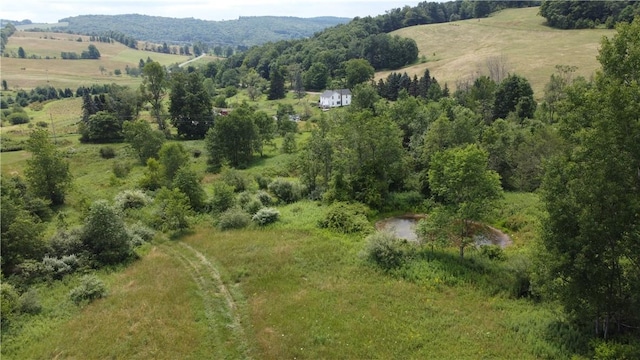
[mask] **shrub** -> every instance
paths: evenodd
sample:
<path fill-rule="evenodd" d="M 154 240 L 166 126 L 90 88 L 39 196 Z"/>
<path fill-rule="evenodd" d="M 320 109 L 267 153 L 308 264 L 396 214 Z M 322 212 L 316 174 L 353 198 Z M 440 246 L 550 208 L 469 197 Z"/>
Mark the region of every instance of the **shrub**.
<path fill-rule="evenodd" d="M 292 203 L 301 199 L 302 194 L 302 190 L 299 184 L 286 180 L 287 179 L 278 178 L 269 184 L 268 189 L 281 201 L 285 203 Z"/>
<path fill-rule="evenodd" d="M 173 186 L 179 189 L 182 193 L 186 195 L 189 200 L 189 204 L 194 211 L 201 211 L 205 206 L 206 198 L 206 194 L 200 183 L 200 180 L 197 174 L 187 166 L 182 166 L 177 172 L 173 181 Z"/>
<path fill-rule="evenodd" d="M 496 245 L 482 245 L 484 246 L 480 246 L 479 250 L 481 255 L 491 260 L 496 260 L 501 261 L 505 259 L 503 250 L 500 246 Z"/>
<path fill-rule="evenodd" d="M 267 192 L 263 191 L 258 191 L 257 195 L 256 193 L 256 198 L 260 201 L 263 206 L 269 206 L 273 204 L 274 200 Z"/>
<path fill-rule="evenodd" d="M 86 275 L 82 277 L 80 285 L 76 287 L 70 291 L 69 295 L 72 301 L 77 305 L 85 301 L 89 303 L 96 299 L 98 299 L 106 296 L 107 293 L 105 284 L 98 278 L 94 275 Z"/>
<path fill-rule="evenodd" d="M 192 156 L 195 158 L 199 158 L 201 156 L 202 152 L 200 149 L 194 149 L 192 152 Z"/>
<path fill-rule="evenodd" d="M 385 204 L 385 208 L 390 211 L 399 210 L 415 212 L 420 208 L 424 201 L 424 197 L 417 191 L 410 191 L 406 192 L 391 193 L 388 199 Z"/>
<path fill-rule="evenodd" d="M 13 286 L 3 281 L 0 285 L 0 317 L 3 324 L 10 319 L 12 314 L 18 310 L 19 304 L 19 298 L 17 293 Z"/>
<path fill-rule="evenodd" d="M 40 303 L 38 293 L 34 289 L 30 289 L 22 294 L 19 299 L 18 302 L 19 309 L 21 313 L 32 314 L 36 314 L 40 313 L 42 309 L 42 305 Z"/>
<path fill-rule="evenodd" d="M 90 252 L 93 258 L 99 262 L 106 265 L 117 264 L 127 259 L 133 254 L 129 244 L 129 239 L 124 222 L 116 210 L 103 200 L 98 200 L 91 205 L 88 216 L 86 218 L 81 237 L 84 245 Z"/>
<path fill-rule="evenodd" d="M 256 214 L 259 210 L 263 208 L 263 204 L 258 200 L 254 198 L 252 198 L 249 202 L 245 204 L 242 208 L 244 210 L 251 215 L 252 215 Z"/>
<path fill-rule="evenodd" d="M 124 190 L 116 195 L 114 199 L 115 207 L 120 210 L 133 209 L 141 208 L 151 203 L 152 199 L 148 196 L 141 190 Z"/>
<path fill-rule="evenodd" d="M 29 123 L 30 119 L 28 115 L 24 112 L 12 112 L 7 118 L 8 121 L 13 125 L 24 124 Z"/>
<path fill-rule="evenodd" d="M 127 177 L 131 169 L 131 164 L 127 163 L 129 162 L 123 162 L 117 161 L 113 163 L 112 170 L 114 175 L 118 178 L 123 178 Z"/>
<path fill-rule="evenodd" d="M 367 219 L 366 215 L 368 208 L 361 204 L 351 204 L 343 202 L 336 202 L 330 206 L 324 218 L 318 223 L 319 227 L 331 229 L 338 232 L 347 233 L 367 232 L 372 230 L 372 226 Z"/>
<path fill-rule="evenodd" d="M 221 171 L 221 177 L 222 181 L 229 185 L 233 187 L 235 192 L 241 192 L 247 190 L 249 186 L 249 182 L 248 178 L 238 171 L 234 169 L 226 168 Z"/>
<path fill-rule="evenodd" d="M 49 244 L 53 253 L 52 255 L 56 257 L 62 257 L 68 255 L 76 254 L 80 254 L 84 249 L 81 237 L 81 228 L 73 228 L 75 229 L 58 231 L 50 240 Z"/>
<path fill-rule="evenodd" d="M 158 228 L 164 231 L 169 230 L 173 230 L 175 231 L 187 229 L 190 225 L 189 216 L 193 215 L 193 212 L 189 204 L 189 198 L 178 189 L 173 189 L 171 190 L 164 187 L 158 192 L 155 201 L 157 208 L 155 214 L 155 222 Z"/>
<path fill-rule="evenodd" d="M 116 155 L 115 149 L 114 148 L 109 146 L 104 146 L 106 147 L 101 147 L 99 150 L 100 156 L 104 159 L 110 159 L 115 157 Z"/>
<path fill-rule="evenodd" d="M 235 196 L 233 187 L 223 182 L 218 182 L 213 184 L 213 196 L 210 202 L 210 207 L 212 211 L 217 213 L 221 213 L 232 207 L 235 201 Z"/>
<path fill-rule="evenodd" d="M 268 185 L 271 183 L 272 179 L 261 174 L 258 174 L 254 176 L 255 180 L 258 185 L 259 189 L 264 190 L 268 189 Z"/>
<path fill-rule="evenodd" d="M 246 227 L 250 223 L 251 219 L 250 215 L 241 209 L 236 207 L 227 210 L 221 214 L 218 223 L 218 227 L 220 230 L 239 229 Z"/>
<path fill-rule="evenodd" d="M 45 256 L 42 262 L 42 267 L 43 273 L 46 277 L 56 279 L 60 279 L 64 277 L 64 276 L 73 272 L 78 268 L 79 264 L 78 259 L 76 255 L 66 255 L 61 258 L 57 258 L 53 257 Z"/>
<path fill-rule="evenodd" d="M 148 227 L 139 222 L 128 226 L 127 230 L 131 237 L 136 236 L 141 238 L 144 242 L 148 242 L 152 240 L 155 235 L 155 230 Z"/>
<path fill-rule="evenodd" d="M 46 128 L 50 125 L 47 122 L 43 121 L 38 121 L 36 124 L 36 126 L 43 128 Z"/>
<path fill-rule="evenodd" d="M 262 208 L 253 215 L 252 220 L 259 225 L 263 226 L 274 222 L 278 220 L 280 214 L 278 210 L 274 208 Z"/>
<path fill-rule="evenodd" d="M 402 266 L 410 252 L 409 246 L 405 240 L 399 240 L 392 234 L 388 232 L 376 232 L 366 237 L 366 245 L 364 250 L 364 254 L 366 258 L 379 266 L 383 269 L 388 271 Z"/>

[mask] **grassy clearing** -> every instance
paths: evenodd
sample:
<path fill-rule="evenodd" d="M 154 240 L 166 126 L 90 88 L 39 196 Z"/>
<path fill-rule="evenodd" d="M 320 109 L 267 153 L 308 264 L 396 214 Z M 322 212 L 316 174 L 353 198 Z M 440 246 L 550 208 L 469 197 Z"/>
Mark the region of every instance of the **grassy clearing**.
<path fill-rule="evenodd" d="M 2 57 L 2 79 L 7 81 L 10 88 L 30 89 L 39 86 L 51 85 L 57 88 L 64 88 L 68 87 L 74 90 L 78 87 L 114 82 L 123 85 L 138 86 L 142 79 L 124 75 L 126 66 L 137 67 L 140 59 L 145 60 L 149 57 L 163 65 L 169 65 L 186 61 L 190 57 L 178 55 L 163 54 L 132 49 L 118 43 L 109 44 L 89 41 L 89 37 L 70 34 L 42 32 L 35 32 L 19 31 L 9 38 L 5 52 L 9 54 L 17 54 L 19 46 L 25 50 L 27 56 L 36 55 L 43 59 L 22 59 L 11 57 Z M 88 48 L 89 44 L 95 45 L 101 53 L 101 58 L 97 60 L 61 60 L 61 51 L 80 53 Z M 123 75 L 119 76 L 113 75 L 116 69 L 122 70 Z M 104 72 L 100 71 L 101 66 L 105 68 Z M 82 42 L 75 41 L 82 37 Z"/>
<path fill-rule="evenodd" d="M 536 97 L 542 98 L 544 86 L 557 65 L 570 65 L 579 67 L 575 74 L 590 77 L 599 66 L 596 57 L 602 36 L 612 36 L 615 30 L 597 29 L 575 30 L 559 30 L 546 27 L 544 18 L 537 15 L 539 8 L 506 9 L 485 19 L 476 19 L 440 24 L 416 26 L 397 30 L 394 34 L 405 37 L 413 38 L 417 43 L 421 56 L 426 56 L 427 62 L 402 69 L 409 74 L 421 76 L 427 68 L 443 86 L 445 82 L 453 91 L 457 81 L 479 74 L 488 74 L 486 60 L 491 57 L 504 55 L 507 59 L 509 71 L 525 76 L 531 83 Z M 376 79 L 387 77 L 389 71 L 376 73 Z"/>

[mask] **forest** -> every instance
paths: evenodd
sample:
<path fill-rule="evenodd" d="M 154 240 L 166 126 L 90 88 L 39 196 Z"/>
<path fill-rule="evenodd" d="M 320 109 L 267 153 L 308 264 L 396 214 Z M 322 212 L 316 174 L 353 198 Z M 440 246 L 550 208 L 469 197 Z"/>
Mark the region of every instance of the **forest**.
<path fill-rule="evenodd" d="M 341 44 L 338 30 L 360 31 L 365 24 L 358 19 L 305 40 L 267 44 L 202 66 L 166 67 L 155 61 L 140 61 L 140 87 L 113 84 L 64 90 L 45 86 L 28 92 L 3 92 L 2 107 L 8 118 L 43 100 L 75 101 L 79 115 L 72 140 L 55 136 L 47 123 L 28 124 L 23 147 L 29 155 L 18 172 L 1 174 L 2 308 L 3 355 L 9 358 L 87 355 L 76 334 L 105 313 L 111 329 L 128 326 L 127 338 L 145 330 L 130 330 L 138 312 L 116 313 L 118 299 L 127 299 L 148 283 L 157 287 L 131 303 L 143 314 L 154 310 L 148 304 L 175 289 L 162 304 L 190 304 L 198 313 L 181 315 L 187 325 L 160 342 L 145 332 L 145 341 L 162 348 L 162 356 L 289 358 L 383 357 L 635 359 L 640 354 L 640 45 L 640 17 L 617 23 L 614 36 L 602 39 L 597 59 L 601 68 L 590 78 L 575 75 L 575 67 L 558 64 L 537 101 L 527 77 L 486 71 L 465 85 L 450 89 L 428 71 L 413 78 L 400 70 L 374 82 L 375 69 L 401 67 L 397 57 L 377 56 L 370 49 L 385 46 L 410 63 L 417 57 L 410 40 L 373 32 L 363 35 L 358 54 L 330 59 L 329 44 Z M 335 84 L 351 89 L 352 105 L 323 112 L 316 108 L 306 91 Z M 407 213 L 426 215 L 416 223 L 416 244 L 374 228 L 375 220 Z M 122 338 L 123 347 L 112 346 L 114 334 L 100 334 L 94 355 L 128 357 L 139 345 Z M 493 225 L 513 235 L 513 247 L 478 246 L 476 235 L 486 235 Z M 179 337 L 201 339 L 193 344 Z"/>

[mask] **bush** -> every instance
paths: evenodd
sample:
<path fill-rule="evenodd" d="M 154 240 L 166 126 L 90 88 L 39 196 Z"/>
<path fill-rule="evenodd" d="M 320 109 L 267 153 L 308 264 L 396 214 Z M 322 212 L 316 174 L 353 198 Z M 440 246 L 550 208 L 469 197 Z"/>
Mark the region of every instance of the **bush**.
<path fill-rule="evenodd" d="M 491 260 L 496 260 L 501 261 L 505 259 L 504 252 L 502 248 L 500 246 L 496 245 L 482 245 L 484 246 L 480 246 L 480 254 L 485 257 Z"/>
<path fill-rule="evenodd" d="M 253 215 L 252 220 L 259 225 L 263 226 L 274 222 L 278 220 L 280 214 L 278 210 L 274 208 L 262 208 Z"/>
<path fill-rule="evenodd" d="M 43 128 L 47 128 L 49 125 L 50 124 L 44 121 L 38 121 L 36 124 L 36 126 Z"/>
<path fill-rule="evenodd" d="M 406 240 L 398 240 L 393 234 L 386 232 L 377 232 L 366 237 L 366 246 L 364 250 L 364 254 L 366 258 L 379 266 L 383 269 L 388 271 L 402 266 L 410 253 L 410 250 Z"/>
<path fill-rule="evenodd" d="M 10 319 L 12 314 L 18 310 L 19 304 L 19 298 L 17 293 L 13 286 L 3 281 L 0 285 L 0 317 L 3 324 Z"/>
<path fill-rule="evenodd" d="M 241 209 L 236 207 L 227 210 L 221 214 L 218 223 L 218 227 L 220 230 L 239 229 L 245 228 L 250 223 L 251 219 L 250 215 Z"/>
<path fill-rule="evenodd" d="M 249 181 L 247 177 L 235 169 L 226 168 L 221 171 L 221 177 L 222 181 L 229 185 L 233 187 L 235 192 L 242 192 L 248 189 L 249 185 Z"/>
<path fill-rule="evenodd" d="M 116 155 L 115 149 L 114 148 L 109 146 L 104 146 L 106 147 L 101 147 L 99 151 L 100 155 L 103 159 L 110 159 L 115 157 Z"/>
<path fill-rule="evenodd" d="M 30 119 L 27 113 L 23 112 L 12 112 L 7 118 L 8 121 L 13 125 L 24 124 L 29 123 Z"/>
<path fill-rule="evenodd" d="M 424 197 L 417 191 L 409 191 L 405 192 L 391 193 L 388 199 L 385 204 L 385 209 L 391 211 L 404 210 L 402 211 L 414 212 L 418 211 L 423 203 Z"/>
<path fill-rule="evenodd" d="M 42 305 L 40 304 L 39 297 L 37 291 L 33 290 L 34 289 L 30 289 L 21 295 L 18 301 L 19 311 L 26 314 L 32 314 L 32 315 L 40 313 L 42 309 Z"/>
<path fill-rule="evenodd" d="M 366 216 L 368 210 L 367 207 L 361 204 L 351 204 L 343 202 L 336 202 L 330 206 L 324 218 L 318 223 L 319 227 L 331 229 L 338 232 L 347 233 L 368 232 L 373 229 Z"/>
<path fill-rule="evenodd" d="M 263 208 L 263 204 L 258 200 L 254 198 L 243 206 L 242 207 L 243 211 L 244 210 L 251 215 L 252 215 L 256 214 L 259 210 Z"/>
<path fill-rule="evenodd" d="M 102 264 L 107 265 L 118 264 L 130 258 L 133 254 L 129 242 L 129 238 L 125 224 L 117 211 L 104 200 L 98 200 L 93 203 L 89 209 L 89 213 L 85 220 L 81 237 L 84 245 L 90 252 L 93 258 Z"/>
<path fill-rule="evenodd" d="M 192 156 L 195 158 L 199 158 L 202 154 L 202 151 L 199 149 L 194 149 L 192 152 Z"/>
<path fill-rule="evenodd" d="M 96 299 L 105 297 L 107 293 L 105 284 L 98 278 L 94 275 L 84 275 L 81 280 L 81 284 L 70 291 L 69 295 L 72 301 L 77 305 L 83 302 L 87 302 L 89 303 Z"/>
<path fill-rule="evenodd" d="M 127 177 L 131 169 L 131 164 L 127 163 L 129 162 L 123 162 L 117 161 L 113 163 L 112 170 L 114 175 L 118 178 L 123 178 Z"/>
<path fill-rule="evenodd" d="M 254 176 L 256 183 L 257 183 L 260 190 L 264 190 L 268 189 L 268 185 L 271 183 L 272 179 L 261 174 L 258 174 Z"/>
<path fill-rule="evenodd" d="M 141 190 L 124 190 L 115 196 L 114 200 L 114 204 L 116 208 L 120 210 L 133 209 L 141 208 L 151 203 L 152 199 L 148 196 Z"/>
<path fill-rule="evenodd" d="M 263 206 L 269 206 L 273 204 L 274 200 L 267 192 L 263 191 L 258 191 L 258 194 L 257 192 L 256 197 L 260 202 Z"/>
<path fill-rule="evenodd" d="M 235 201 L 234 187 L 222 182 L 218 182 L 213 184 L 213 196 L 210 202 L 210 207 L 212 212 L 221 213 L 232 207 Z"/>
<path fill-rule="evenodd" d="M 61 258 L 57 258 L 53 257 L 45 256 L 42 262 L 42 267 L 43 273 L 47 278 L 51 278 L 59 280 L 65 276 L 65 275 L 73 273 L 79 266 L 79 262 L 76 255 L 66 255 Z"/>
<path fill-rule="evenodd" d="M 129 226 L 127 230 L 130 236 L 136 236 L 140 238 L 145 242 L 151 241 L 155 235 L 155 230 L 152 229 L 138 222 Z"/>
<path fill-rule="evenodd" d="M 51 238 L 49 243 L 52 251 L 52 255 L 56 257 L 62 257 L 68 255 L 76 254 L 80 254 L 84 250 L 83 244 L 81 238 L 81 228 L 74 228 L 76 229 L 58 231 L 55 235 Z"/>
<path fill-rule="evenodd" d="M 292 203 L 297 201 L 301 199 L 302 195 L 302 190 L 299 184 L 286 180 L 287 179 L 278 178 L 269 184 L 268 189 L 281 201 L 285 203 Z"/>

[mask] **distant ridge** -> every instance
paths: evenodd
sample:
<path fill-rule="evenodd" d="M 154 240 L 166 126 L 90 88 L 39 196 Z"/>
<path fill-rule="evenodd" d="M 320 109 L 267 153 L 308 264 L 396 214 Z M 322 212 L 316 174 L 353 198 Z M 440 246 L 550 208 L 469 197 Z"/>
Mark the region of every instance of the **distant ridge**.
<path fill-rule="evenodd" d="M 308 37 L 321 30 L 340 24 L 350 22 L 350 18 L 328 17 L 305 18 L 277 16 L 243 16 L 236 20 L 210 21 L 191 18 L 174 18 L 133 14 L 123 15 L 82 15 L 58 20 L 69 24 L 60 30 L 68 32 L 87 34 L 98 34 L 115 30 L 139 40 L 157 43 L 164 43 L 183 44 L 200 42 L 211 45 L 252 46 L 274 41 L 297 39 Z"/>

